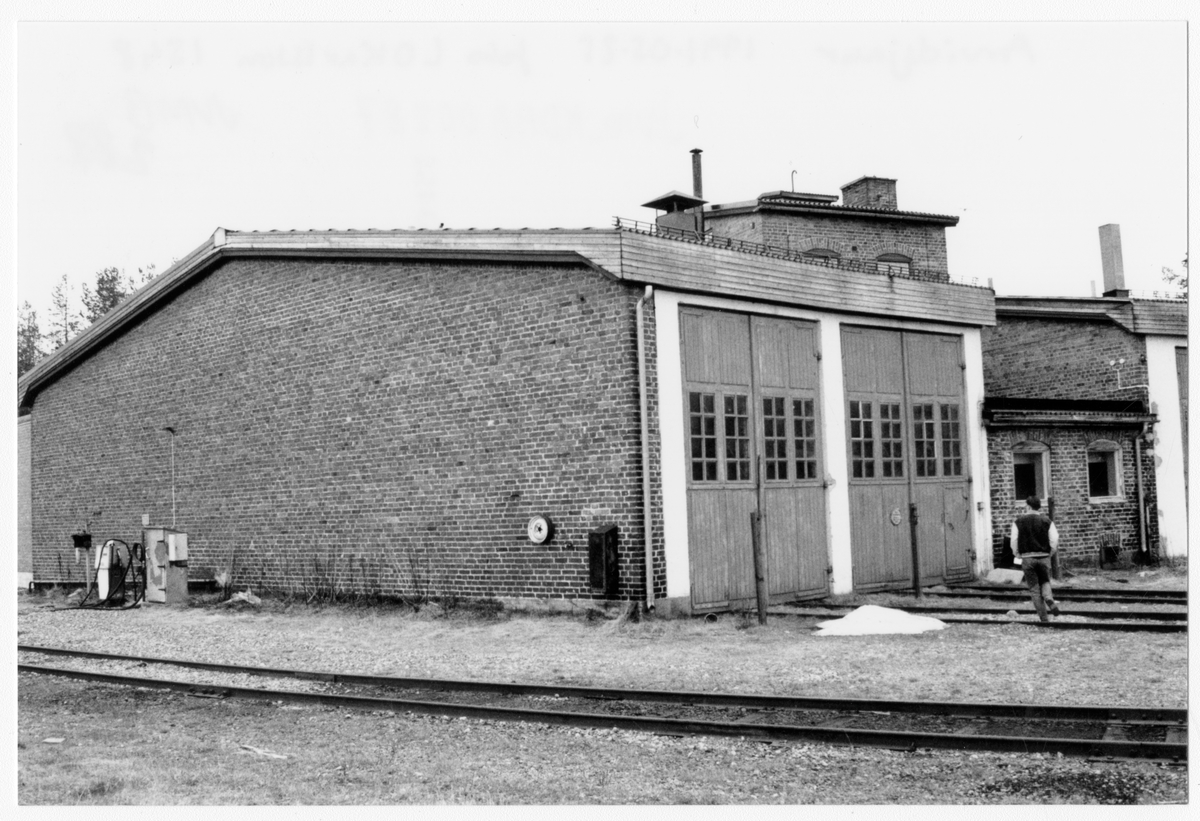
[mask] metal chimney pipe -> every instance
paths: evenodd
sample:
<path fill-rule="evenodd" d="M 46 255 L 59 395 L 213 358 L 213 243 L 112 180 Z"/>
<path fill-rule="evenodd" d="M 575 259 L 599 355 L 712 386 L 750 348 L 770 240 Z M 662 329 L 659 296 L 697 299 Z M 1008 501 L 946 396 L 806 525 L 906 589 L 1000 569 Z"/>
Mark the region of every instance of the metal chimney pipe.
<path fill-rule="evenodd" d="M 1122 253 L 1119 224 L 1108 224 L 1099 227 L 1102 260 L 1104 296 L 1129 296 L 1124 283 Z"/>
<path fill-rule="evenodd" d="M 701 149 L 697 148 L 691 150 L 692 158 L 693 182 L 693 193 L 695 198 L 699 199 L 703 199 L 702 175 L 701 166 Z M 703 205 L 699 205 L 696 210 L 697 216 L 697 227 L 700 237 L 703 238 L 704 234 L 704 220 Z"/>

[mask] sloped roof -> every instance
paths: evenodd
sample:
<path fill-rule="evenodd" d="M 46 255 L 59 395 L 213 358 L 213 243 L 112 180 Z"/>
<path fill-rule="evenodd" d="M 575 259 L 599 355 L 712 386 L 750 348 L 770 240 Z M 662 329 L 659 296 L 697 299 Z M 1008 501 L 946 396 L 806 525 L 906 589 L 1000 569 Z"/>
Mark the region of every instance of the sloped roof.
<path fill-rule="evenodd" d="M 242 232 L 220 228 L 206 241 L 18 380 L 18 408 L 27 405 L 37 391 L 66 372 L 156 306 L 226 260 L 244 257 L 275 258 L 431 260 L 577 265 L 591 268 L 613 279 L 671 289 L 860 315 L 897 317 L 935 323 L 978 327 L 995 323 L 992 290 L 967 285 L 847 271 L 765 254 L 671 239 L 620 227 L 607 229 L 379 230 Z"/>
<path fill-rule="evenodd" d="M 848 206 L 835 203 L 837 196 L 778 191 L 764 193 L 754 200 L 724 204 L 713 204 L 705 212 L 715 218 L 727 214 L 745 213 L 768 210 L 782 212 L 864 217 L 874 219 L 884 219 L 955 226 L 959 221 L 959 217 L 921 212 L 863 206 Z"/>
<path fill-rule="evenodd" d="M 673 190 L 642 205 L 646 207 L 671 212 L 693 208 L 703 205 L 708 201 L 677 191 Z"/>
<path fill-rule="evenodd" d="M 1188 305 L 1186 299 L 1145 299 L 1137 297 L 1065 297 L 997 296 L 995 301 L 997 317 L 1045 318 L 1078 321 L 1098 321 L 1114 323 L 1132 333 L 1147 335 L 1187 336 L 1187 321 Z"/>

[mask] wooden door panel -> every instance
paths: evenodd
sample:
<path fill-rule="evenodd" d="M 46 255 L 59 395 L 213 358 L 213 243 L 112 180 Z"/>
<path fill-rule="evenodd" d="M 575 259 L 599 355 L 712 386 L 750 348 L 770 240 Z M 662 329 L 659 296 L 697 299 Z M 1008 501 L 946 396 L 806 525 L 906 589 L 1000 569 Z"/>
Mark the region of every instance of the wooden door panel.
<path fill-rule="evenodd" d="M 912 583 L 912 569 L 909 503 L 917 505 L 921 574 L 925 582 L 968 576 L 972 524 L 969 507 L 969 481 L 961 338 L 952 335 L 865 328 L 843 328 L 843 369 L 848 401 L 851 405 L 846 434 L 851 466 L 852 563 L 855 587 L 892 586 Z M 869 402 L 874 418 L 874 472 L 855 470 L 855 451 L 867 445 L 850 441 L 851 435 L 861 438 L 865 425 L 853 416 L 854 410 Z M 895 464 L 885 467 L 884 406 L 903 426 L 903 482 Z M 892 526 L 890 512 L 899 509 L 902 523 Z"/>
<path fill-rule="evenodd" d="M 768 589 L 772 597 L 785 597 L 796 594 L 807 594 L 827 588 L 827 552 L 825 534 L 823 488 L 768 488 L 764 491 L 767 514 L 764 523 Z"/>
<path fill-rule="evenodd" d="M 816 327 L 812 324 L 789 320 L 753 317 L 752 324 L 756 362 L 756 387 L 764 392 L 773 389 L 793 390 L 815 392 L 817 388 L 818 374 L 816 350 Z"/>
<path fill-rule="evenodd" d="M 720 312 L 706 312 L 682 311 L 681 322 L 685 382 L 749 387 L 751 375 L 748 317 Z"/>
<path fill-rule="evenodd" d="M 868 588 L 902 581 L 910 577 L 911 563 L 907 520 L 908 488 L 903 483 L 850 486 L 850 503 L 853 582 L 855 589 Z M 899 511 L 900 521 L 898 525 L 892 523 L 892 511 Z"/>
<path fill-rule="evenodd" d="M 723 429 L 721 398 L 735 393 L 748 397 L 752 463 L 762 452 L 763 395 L 779 398 L 786 408 L 788 463 L 787 476 L 765 486 L 764 527 L 768 588 L 778 601 L 828 588 L 822 455 L 824 444 L 816 434 L 817 452 L 805 454 L 806 472 L 799 478 L 795 469 L 794 401 L 807 402 L 803 415 L 810 427 L 817 423 L 812 411 L 819 406 L 817 391 L 819 381 L 816 323 L 689 308 L 680 310 L 685 412 L 691 391 L 714 395 L 716 401 L 717 427 Z M 707 609 L 755 601 L 750 515 L 758 507 L 755 483 L 731 476 L 723 460 L 717 474 L 688 472 L 688 515 L 693 607 Z M 724 459 L 726 435 L 719 432 L 717 447 Z M 814 435 L 805 434 L 805 447 L 810 450 Z"/>
<path fill-rule="evenodd" d="M 918 525 L 917 529 L 920 557 L 922 582 L 929 582 L 942 579 L 945 571 L 946 538 L 944 523 L 944 498 L 943 487 L 939 484 L 916 484 L 913 489 L 913 501 L 917 504 L 918 514 Z M 911 570 L 908 577 L 911 581 Z"/>

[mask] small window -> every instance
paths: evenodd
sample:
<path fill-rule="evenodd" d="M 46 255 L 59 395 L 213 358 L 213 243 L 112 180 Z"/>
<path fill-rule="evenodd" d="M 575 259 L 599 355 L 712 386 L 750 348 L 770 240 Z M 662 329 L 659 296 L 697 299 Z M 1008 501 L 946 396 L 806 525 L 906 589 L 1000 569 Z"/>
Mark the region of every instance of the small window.
<path fill-rule="evenodd" d="M 813 261 L 832 267 L 838 267 L 841 255 L 834 251 L 827 249 L 812 249 L 807 251 L 803 252 L 803 256 Z"/>
<path fill-rule="evenodd" d="M 1122 496 L 1120 481 L 1120 448 L 1116 443 L 1105 440 L 1099 440 L 1089 445 L 1087 452 L 1087 464 L 1089 497 L 1093 499 L 1118 498 Z"/>
<path fill-rule="evenodd" d="M 903 436 L 901 407 L 899 403 L 891 403 L 881 402 L 880 407 L 880 431 L 882 475 L 886 478 L 902 478 L 904 474 Z"/>
<path fill-rule="evenodd" d="M 787 422 L 785 414 L 785 397 L 763 397 L 763 435 L 765 480 L 788 480 L 787 438 Z"/>
<path fill-rule="evenodd" d="M 748 400 L 747 395 L 725 395 L 724 400 L 724 420 L 726 475 L 727 481 L 751 481 Z"/>
<path fill-rule="evenodd" d="M 941 433 L 943 476 L 963 476 L 961 433 L 961 427 L 959 417 L 959 408 L 957 404 L 944 404 L 940 406 L 941 420 Z"/>
<path fill-rule="evenodd" d="M 717 481 L 717 447 L 715 401 L 715 395 L 710 393 L 693 392 L 689 393 L 689 409 L 692 481 Z"/>
<path fill-rule="evenodd" d="M 913 442 L 915 475 L 919 477 L 933 477 L 937 475 L 937 464 L 935 439 L 936 425 L 932 403 L 913 404 Z"/>
<path fill-rule="evenodd" d="M 903 255 L 897 254 L 883 254 L 876 258 L 877 270 L 882 273 L 893 274 L 908 274 L 911 269 L 911 259 Z"/>
<path fill-rule="evenodd" d="M 873 404 L 868 401 L 850 401 L 849 406 L 852 478 L 873 478 L 875 474 L 873 416 Z"/>
<path fill-rule="evenodd" d="M 816 440 L 814 399 L 793 399 L 793 407 L 794 441 L 797 479 L 817 479 Z"/>
<path fill-rule="evenodd" d="M 1024 441 L 1012 447 L 1014 499 L 1023 500 L 1031 496 L 1046 499 L 1048 495 L 1047 479 L 1049 448 L 1040 442 Z"/>

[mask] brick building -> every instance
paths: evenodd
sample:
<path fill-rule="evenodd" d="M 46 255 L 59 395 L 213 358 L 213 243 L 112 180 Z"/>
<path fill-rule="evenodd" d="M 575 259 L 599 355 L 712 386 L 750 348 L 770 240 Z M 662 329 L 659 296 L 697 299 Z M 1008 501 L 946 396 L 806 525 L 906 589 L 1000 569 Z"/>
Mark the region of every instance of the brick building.
<path fill-rule="evenodd" d="M 221 567 L 236 550 L 241 579 L 296 590 L 322 573 L 346 587 L 398 592 L 421 577 L 438 593 L 481 597 L 631 600 L 701 611 L 746 605 L 754 598 L 749 512 L 763 505 L 769 588 L 775 601 L 911 583 L 908 505 L 918 508 L 922 576 L 928 582 L 968 578 L 991 565 L 980 331 L 995 320 L 991 290 L 952 282 L 937 251 L 919 257 L 915 241 L 888 233 L 911 216 L 894 208 L 889 220 L 865 216 L 858 247 L 912 255 L 904 267 L 849 257 L 839 262 L 724 236 L 716 220 L 703 235 L 620 219 L 610 230 L 217 232 L 209 240 L 19 381 L 18 405 L 30 418 L 33 566 L 38 581 L 79 581 L 69 539 L 94 509 L 93 538 L 136 539 L 143 518 L 187 531 L 193 575 Z M 618 579 L 613 589 L 594 588 L 588 534 L 609 525 L 618 527 Z M 539 515 L 553 523 L 549 539 L 531 526 Z M 941 232 L 954 218 L 921 219 Z M 837 251 L 846 240 L 832 236 L 821 246 Z"/>
<path fill-rule="evenodd" d="M 1064 555 L 1096 559 L 1101 541 L 1118 541 L 1125 551 L 1146 550 L 1150 555 L 1183 556 L 1187 551 L 1186 465 L 1187 309 L 1183 299 L 1144 299 L 1132 297 L 1124 285 L 1117 225 L 1101 227 L 1105 288 L 1102 298 L 996 297 L 997 324 L 983 332 L 983 348 L 986 394 L 984 417 L 988 435 L 995 550 L 999 553 L 1008 525 L 1027 495 L 1052 497 Z"/>

